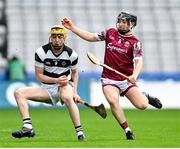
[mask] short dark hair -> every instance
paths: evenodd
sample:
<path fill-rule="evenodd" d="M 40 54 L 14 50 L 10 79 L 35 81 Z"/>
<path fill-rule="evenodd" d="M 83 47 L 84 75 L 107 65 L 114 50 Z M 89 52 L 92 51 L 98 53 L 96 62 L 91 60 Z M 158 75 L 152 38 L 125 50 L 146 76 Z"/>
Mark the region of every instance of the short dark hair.
<path fill-rule="evenodd" d="M 125 12 L 121 12 L 118 16 L 117 18 L 117 22 L 119 22 L 120 19 L 124 19 L 129 22 L 133 23 L 133 27 L 135 27 L 137 24 L 137 16 L 133 14 Z"/>

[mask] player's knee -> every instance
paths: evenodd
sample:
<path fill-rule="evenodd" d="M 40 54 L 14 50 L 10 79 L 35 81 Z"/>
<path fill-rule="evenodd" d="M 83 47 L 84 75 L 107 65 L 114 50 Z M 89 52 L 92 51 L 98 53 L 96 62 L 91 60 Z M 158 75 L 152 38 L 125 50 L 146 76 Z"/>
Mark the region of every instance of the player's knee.
<path fill-rule="evenodd" d="M 23 97 L 23 92 L 21 88 L 17 89 L 16 89 L 14 93 L 15 99 L 17 100 Z"/>
<path fill-rule="evenodd" d="M 71 95 L 65 92 L 61 93 L 60 94 L 60 98 L 65 102 L 69 102 L 69 98 L 70 99 L 73 97 Z"/>
<path fill-rule="evenodd" d="M 145 110 L 148 106 L 148 102 L 144 102 L 142 103 L 141 103 L 136 106 L 138 109 Z"/>
<path fill-rule="evenodd" d="M 117 102 L 115 100 L 109 99 L 108 102 L 109 103 L 111 107 L 113 107 L 117 105 Z"/>
<path fill-rule="evenodd" d="M 65 105 L 69 107 L 74 101 L 72 100 L 74 99 L 68 98 L 64 98 L 63 101 Z"/>
<path fill-rule="evenodd" d="M 69 93 L 65 92 L 62 92 L 60 95 L 60 97 L 63 101 L 65 104 L 65 105 L 69 105 L 73 100 L 73 96 Z"/>

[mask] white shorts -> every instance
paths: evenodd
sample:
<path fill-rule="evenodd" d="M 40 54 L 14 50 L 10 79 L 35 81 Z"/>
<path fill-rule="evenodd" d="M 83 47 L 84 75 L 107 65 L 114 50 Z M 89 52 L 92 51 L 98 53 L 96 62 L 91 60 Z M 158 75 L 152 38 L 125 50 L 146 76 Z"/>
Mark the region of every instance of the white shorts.
<path fill-rule="evenodd" d="M 102 86 L 111 85 L 117 87 L 119 89 L 121 97 L 122 96 L 124 96 L 128 90 L 132 87 L 136 86 L 137 85 L 133 84 L 126 80 L 120 81 L 113 80 L 106 78 L 101 78 Z"/>
<path fill-rule="evenodd" d="M 41 87 L 48 92 L 50 98 L 53 104 L 55 104 L 59 101 L 62 101 L 60 100 L 59 91 L 59 85 L 57 84 L 52 84 L 54 85 L 48 84 L 42 84 L 42 86 Z"/>
<path fill-rule="evenodd" d="M 41 87 L 48 92 L 49 96 L 51 100 L 54 105 L 58 103 L 60 101 L 62 105 L 63 103 L 63 102 L 60 97 L 59 91 L 60 87 L 58 84 L 42 84 L 42 86 Z M 73 88 L 73 82 L 69 81 L 69 83 Z"/>

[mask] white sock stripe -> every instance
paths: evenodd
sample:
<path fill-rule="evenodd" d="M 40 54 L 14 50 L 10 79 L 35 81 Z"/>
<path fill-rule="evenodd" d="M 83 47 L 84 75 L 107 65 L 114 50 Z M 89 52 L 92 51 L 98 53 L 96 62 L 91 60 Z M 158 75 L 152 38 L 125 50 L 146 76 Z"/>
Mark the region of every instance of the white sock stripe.
<path fill-rule="evenodd" d="M 23 120 L 23 123 L 32 123 L 31 120 Z"/>
<path fill-rule="evenodd" d="M 25 122 L 22 124 L 33 124 L 30 122 Z"/>
<path fill-rule="evenodd" d="M 76 127 L 76 132 L 78 132 L 83 131 L 82 127 L 78 127 L 77 129 Z"/>
<path fill-rule="evenodd" d="M 32 124 L 23 124 L 23 128 L 24 127 L 31 129 L 32 129 Z"/>

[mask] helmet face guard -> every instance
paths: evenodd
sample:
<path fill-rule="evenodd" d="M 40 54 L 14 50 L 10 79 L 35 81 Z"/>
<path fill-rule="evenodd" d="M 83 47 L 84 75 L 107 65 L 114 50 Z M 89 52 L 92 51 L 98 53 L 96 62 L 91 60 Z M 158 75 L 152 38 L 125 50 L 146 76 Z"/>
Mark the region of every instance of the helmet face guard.
<path fill-rule="evenodd" d="M 129 22 L 129 25 L 131 21 L 132 24 L 134 28 L 137 24 L 137 16 L 126 12 L 122 12 L 118 15 L 117 20 L 117 24 L 119 21 L 120 20 L 127 20 L 125 21 Z"/>

